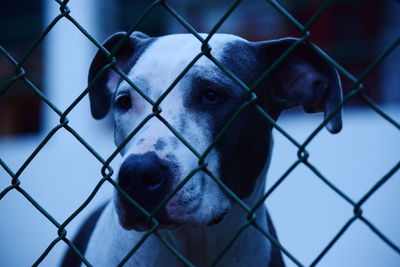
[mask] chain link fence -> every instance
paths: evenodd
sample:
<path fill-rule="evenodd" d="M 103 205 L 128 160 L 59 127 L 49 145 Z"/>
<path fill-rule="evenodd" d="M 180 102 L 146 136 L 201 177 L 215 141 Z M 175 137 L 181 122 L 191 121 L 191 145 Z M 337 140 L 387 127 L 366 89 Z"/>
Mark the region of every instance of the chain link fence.
<path fill-rule="evenodd" d="M 226 194 L 244 210 L 248 213 L 248 222 L 239 228 L 238 232 L 232 237 L 230 242 L 223 248 L 210 266 L 216 266 L 224 254 L 235 241 L 243 230 L 249 227 L 253 227 L 259 230 L 259 234 L 264 236 L 296 265 L 303 266 L 304 264 L 282 244 L 263 229 L 255 220 L 254 213 L 293 171 L 300 165 L 306 166 L 310 170 L 328 187 L 347 203 L 353 207 L 353 214 L 326 246 L 314 259 L 310 265 L 317 265 L 356 220 L 363 223 L 386 244 L 400 255 L 400 247 L 387 236 L 363 215 L 363 206 L 378 189 L 394 176 L 400 167 L 400 161 L 396 164 L 382 177 L 359 200 L 354 200 L 321 173 L 318 168 L 309 162 L 308 146 L 327 123 L 347 102 L 356 97 L 360 98 L 366 105 L 394 127 L 400 131 L 400 124 L 381 109 L 363 92 L 363 83 L 369 74 L 399 46 L 400 38 L 395 39 L 394 43 L 387 44 L 385 51 L 370 64 L 360 76 L 355 76 L 329 56 L 318 49 L 315 49 L 325 60 L 335 66 L 343 78 L 352 82 L 352 90 L 344 96 L 343 100 L 302 143 L 298 142 L 276 123 L 272 117 L 263 109 L 255 103 L 256 95 L 254 91 L 261 82 L 294 50 L 302 43 L 306 43 L 316 48 L 314 44 L 309 41 L 311 27 L 330 5 L 332 1 L 324 1 L 320 7 L 305 24 L 300 23 L 292 14 L 276 1 L 272 0 L 265 1 L 265 5 L 270 5 L 275 9 L 286 19 L 295 26 L 301 35 L 300 39 L 292 44 L 257 80 L 254 84 L 247 85 L 213 56 L 212 47 L 208 44 L 214 35 L 242 1 L 231 1 L 230 6 L 204 39 L 167 1 L 155 1 L 150 4 L 129 30 L 127 34 L 131 34 L 154 8 L 162 7 L 202 43 L 201 49 L 198 54 L 176 79 L 157 100 L 146 99 L 153 107 L 153 112 L 148 115 L 115 150 L 112 154 L 104 158 L 76 131 L 69 124 L 68 115 L 88 93 L 92 86 L 109 68 L 117 73 L 137 91 L 146 98 L 145 93 L 133 83 L 125 73 L 116 66 L 113 56 L 118 50 L 126 38 L 122 40 L 112 51 L 108 51 L 71 15 L 71 11 L 68 6 L 69 1 L 54 0 L 59 4 L 60 12 L 35 41 L 23 57 L 18 62 L 6 48 L 0 45 L 0 52 L 15 68 L 15 73 L 1 89 L 0 97 L 8 90 L 12 90 L 13 83 L 22 82 L 33 90 L 38 97 L 59 116 L 59 123 L 46 136 L 18 170 L 14 171 L 0 158 L 0 164 L 9 175 L 10 185 L 2 190 L 0 194 L 0 199 L 12 192 L 18 192 L 23 196 L 46 218 L 58 229 L 57 236 L 47 247 L 33 265 L 38 266 L 59 242 L 65 242 L 82 260 L 85 265 L 92 266 L 71 241 L 71 237 L 66 230 L 68 226 L 90 203 L 104 184 L 108 183 L 118 190 L 138 209 L 147 215 L 152 227 L 146 233 L 141 240 L 132 246 L 131 250 L 121 262 L 120 266 L 124 265 L 150 235 L 155 235 L 186 266 L 194 265 L 157 232 L 159 222 L 153 217 L 196 173 L 202 171 L 215 181 Z M 249 207 L 239 198 L 211 172 L 207 168 L 206 157 L 215 146 L 223 134 L 228 131 L 241 111 L 252 104 L 272 126 L 291 142 L 298 149 L 298 158 L 286 171 L 268 190 L 254 207 Z M 123 148 L 142 127 L 152 118 L 158 118 L 198 159 L 198 167 L 192 170 L 188 176 L 152 211 L 146 211 L 125 193 L 121 189 L 112 177 L 115 172 L 110 164 Z M 226 124 L 204 153 L 200 153 L 175 129 L 164 118 L 160 104 L 179 81 L 201 57 L 207 57 L 233 81 L 248 93 L 248 99 L 232 114 L 231 118 Z M 62 128 L 66 130 L 102 164 L 101 173 L 102 177 L 87 199 L 64 221 L 58 221 L 36 201 L 24 187 L 24 183 L 19 178 L 24 171 L 57 132 Z M 109 58 L 109 64 L 103 67 L 95 78 L 69 106 L 65 111 L 61 110 L 49 100 L 47 96 L 32 82 L 28 79 L 24 67 L 25 62 L 48 34 L 61 19 L 67 19 L 89 40 Z"/>

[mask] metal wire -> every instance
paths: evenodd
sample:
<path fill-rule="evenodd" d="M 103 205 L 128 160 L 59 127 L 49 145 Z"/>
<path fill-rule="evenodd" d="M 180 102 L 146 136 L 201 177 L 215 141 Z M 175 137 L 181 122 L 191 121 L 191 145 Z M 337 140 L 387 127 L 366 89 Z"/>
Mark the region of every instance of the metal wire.
<path fill-rule="evenodd" d="M 165 0 L 153 1 L 128 31 L 127 35 L 110 52 L 94 38 L 71 16 L 68 1 L 54 0 L 60 7 L 60 12 L 37 38 L 19 62 L 1 45 L 0 52 L 14 67 L 14 74 L 0 90 L 0 97 L 18 81 L 22 81 L 27 86 L 47 105 L 60 117 L 60 123 L 51 130 L 15 173 L 0 158 L 0 165 L 10 176 L 10 185 L 0 192 L 0 200 L 11 191 L 17 191 L 23 196 L 58 229 L 56 237 L 33 265 L 38 266 L 58 242 L 63 241 L 79 256 L 85 265 L 91 266 L 91 264 L 69 239 L 66 227 L 92 200 L 103 185 L 108 182 L 117 190 L 133 205 L 148 217 L 147 221 L 151 227 L 133 247 L 118 266 L 122 266 L 136 252 L 149 236 L 154 235 L 186 266 L 195 266 L 187 259 L 166 239 L 158 233 L 158 222 L 154 216 L 197 172 L 203 171 L 220 186 L 221 190 L 242 208 L 248 215 L 246 224 L 240 226 L 229 242 L 221 250 L 210 266 L 215 266 L 222 259 L 229 248 L 246 228 L 253 227 L 258 230 L 259 234 L 264 236 L 296 265 L 300 266 L 304 265 L 277 240 L 256 223 L 254 213 L 280 185 L 294 169 L 301 165 L 308 168 L 335 193 L 353 207 L 354 213 L 321 252 L 312 261 L 311 266 L 316 265 L 329 251 L 332 247 L 355 221 L 363 222 L 384 242 L 396 252 L 400 254 L 400 248 L 367 219 L 362 214 L 362 206 L 380 187 L 393 177 L 400 167 L 400 161 L 391 169 L 358 201 L 354 201 L 322 174 L 317 168 L 308 161 L 309 154 L 306 149 L 309 144 L 327 123 L 340 109 L 346 102 L 358 96 L 378 115 L 400 131 L 400 124 L 381 109 L 362 91 L 364 87 L 362 83 L 370 73 L 375 68 L 400 45 L 400 38 L 396 39 L 375 61 L 370 64 L 360 76 L 356 77 L 309 41 L 310 28 L 327 9 L 332 1 L 325 0 L 321 6 L 307 22 L 303 25 L 287 10 L 275 0 L 267 0 L 266 4 L 270 5 L 299 30 L 301 38 L 290 46 L 251 86 L 247 85 L 213 56 L 211 47 L 209 43 L 213 36 L 240 4 L 240 0 L 234 1 L 211 30 L 205 39 Z M 256 103 L 257 96 L 255 90 L 274 69 L 298 46 L 307 42 L 324 59 L 336 67 L 341 75 L 353 83 L 354 88 L 345 96 L 343 100 L 308 137 L 302 144 L 297 141 L 278 125 L 270 115 Z M 206 157 L 232 125 L 244 109 L 249 106 L 254 106 L 265 119 L 290 142 L 298 149 L 298 158 L 253 207 L 249 207 L 216 176 L 207 167 Z M 198 164 L 176 188 L 162 200 L 158 206 L 151 212 L 147 211 L 125 193 L 111 177 L 115 171 L 110 167 L 110 163 L 143 126 L 152 118 L 160 120 L 198 159 Z M 248 99 L 237 109 L 207 149 L 202 154 L 198 151 L 164 118 L 160 104 L 163 100 L 201 57 L 207 57 L 236 84 L 248 93 Z M 156 101 L 151 100 L 144 92 L 131 81 L 127 75 L 116 66 L 114 56 L 131 33 L 137 29 L 145 18 L 152 12 L 155 7 L 162 7 L 188 31 L 195 36 L 202 45 L 199 52 Z M 47 143 L 62 127 L 74 136 L 102 165 L 101 171 L 102 177 L 86 200 L 63 222 L 59 222 L 50 214 L 24 189 L 19 177 Z M 109 63 L 101 69 L 94 79 L 70 105 L 63 113 L 27 77 L 23 65 L 37 47 L 58 22 L 63 18 L 67 19 L 90 41 L 108 57 Z M 153 112 L 144 119 L 115 150 L 107 159 L 103 159 L 69 124 L 68 115 L 82 99 L 87 95 L 94 83 L 110 69 L 114 71 L 153 106 Z"/>

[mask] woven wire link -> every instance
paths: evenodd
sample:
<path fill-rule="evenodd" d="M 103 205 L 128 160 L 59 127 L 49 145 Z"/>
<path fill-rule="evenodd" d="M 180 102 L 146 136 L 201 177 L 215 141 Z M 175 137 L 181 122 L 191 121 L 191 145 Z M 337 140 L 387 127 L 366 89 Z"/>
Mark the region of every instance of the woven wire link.
<path fill-rule="evenodd" d="M 361 221 L 387 245 L 400 254 L 400 248 L 367 219 L 362 215 L 362 206 L 371 196 L 397 172 L 400 167 L 400 161 L 394 166 L 358 201 L 353 200 L 336 186 L 308 161 L 309 154 L 307 147 L 327 123 L 349 100 L 358 97 L 373 111 L 400 131 L 400 124 L 381 109 L 363 92 L 365 78 L 387 57 L 400 46 L 400 37 L 387 46 L 386 50 L 371 63 L 362 74 L 356 77 L 308 40 L 311 35 L 310 28 L 330 5 L 332 1 L 326 0 L 305 24 L 300 23 L 295 17 L 275 0 L 266 0 L 265 4 L 273 7 L 300 32 L 301 37 L 295 42 L 251 85 L 247 85 L 217 59 L 213 55 L 209 42 L 217 31 L 237 8 L 242 1 L 233 1 L 204 39 L 166 0 L 153 1 L 127 32 L 126 36 L 110 52 L 88 33 L 83 26 L 71 16 L 67 1 L 53 0 L 58 3 L 60 12 L 37 38 L 21 60 L 17 61 L 4 47 L 0 45 L 0 53 L 14 66 L 15 74 L 0 90 L 0 98 L 16 81 L 21 81 L 27 86 L 47 105 L 59 116 L 59 124 L 50 130 L 33 152 L 15 173 L 1 158 L 0 164 L 12 179 L 10 185 L 0 192 L 0 200 L 11 191 L 17 191 L 24 197 L 57 228 L 57 236 L 49 245 L 33 265 L 39 265 L 58 242 L 63 241 L 78 255 L 86 266 L 92 265 L 69 239 L 66 228 L 87 206 L 105 183 L 109 183 L 117 190 L 133 205 L 147 216 L 147 222 L 150 227 L 119 264 L 121 267 L 136 252 L 149 236 L 154 235 L 186 266 L 195 266 L 182 255 L 171 243 L 158 233 L 158 222 L 154 215 L 198 172 L 202 171 L 218 184 L 221 190 L 248 214 L 246 223 L 242 225 L 209 266 L 215 266 L 244 230 L 249 227 L 255 228 L 294 263 L 299 266 L 304 265 L 277 240 L 255 222 L 255 212 L 293 171 L 301 164 L 310 170 L 335 193 L 353 207 L 353 214 L 321 252 L 315 258 L 311 266 L 317 264 L 355 221 Z M 324 119 L 303 143 L 299 143 L 282 128 L 274 120 L 265 110 L 256 103 L 257 96 L 254 91 L 274 69 L 302 43 L 307 43 L 323 58 L 337 68 L 341 75 L 353 83 L 353 89 L 346 95 L 341 103 L 329 114 Z M 252 106 L 279 132 L 298 149 L 298 158 L 258 201 L 255 206 L 249 207 L 216 176 L 207 167 L 206 157 L 230 128 L 242 111 L 248 106 Z M 114 172 L 110 164 L 123 148 L 150 119 L 159 119 L 198 159 L 198 166 L 190 172 L 176 188 L 165 197 L 153 211 L 147 211 L 134 200 L 111 178 Z M 190 69 L 201 57 L 207 57 L 233 81 L 247 93 L 248 98 L 233 114 L 203 154 L 198 151 L 164 118 L 160 104 Z M 141 23 L 156 7 L 162 7 L 190 33 L 194 35 L 202 45 L 199 52 L 156 101 L 151 99 L 120 69 L 116 66 L 114 56 L 131 33 L 138 29 Z M 66 130 L 102 164 L 101 173 L 102 177 L 85 201 L 63 222 L 59 222 L 50 214 L 24 189 L 19 177 L 26 168 L 55 134 L 62 128 Z M 90 41 L 109 58 L 109 63 L 103 67 L 91 82 L 64 112 L 55 106 L 27 77 L 23 65 L 33 52 L 46 36 L 61 19 L 67 19 Z M 102 158 L 69 124 L 68 115 L 87 94 L 94 84 L 110 69 L 117 73 L 153 107 L 152 113 L 148 114 L 143 120 L 114 151 L 108 158 Z"/>

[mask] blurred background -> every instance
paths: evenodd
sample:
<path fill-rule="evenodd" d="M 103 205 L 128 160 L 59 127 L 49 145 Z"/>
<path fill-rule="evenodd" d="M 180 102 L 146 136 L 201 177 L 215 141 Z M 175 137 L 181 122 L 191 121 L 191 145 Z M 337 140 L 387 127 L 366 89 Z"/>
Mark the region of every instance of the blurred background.
<path fill-rule="evenodd" d="M 60 14 L 57 1 L 15 1 L 2 1 L 0 11 L 0 44 L 17 62 L 21 62 L 28 80 L 63 112 L 86 87 L 87 71 L 96 48 L 67 18 L 61 18 L 27 58 L 25 56 L 44 29 Z M 346 104 L 343 117 L 344 127 L 340 134 L 332 136 L 325 129 L 309 144 L 310 161 L 321 173 L 356 203 L 400 160 L 400 131 L 371 109 L 357 94 Z M 301 165 L 291 173 L 266 202 L 275 223 L 282 245 L 304 265 L 308 265 L 316 258 L 351 217 L 354 208 L 325 184 L 305 166 Z M 341 1 L 332 2 L 310 27 L 311 40 L 356 78 L 400 36 L 400 5 L 395 1 Z M 66 129 L 59 129 L 20 175 L 21 186 L 60 223 L 64 222 L 87 198 L 101 177 L 101 165 Z M 15 173 L 51 130 L 59 124 L 59 117 L 25 82 L 18 80 L 3 90 L 15 75 L 15 66 L 4 54 L 0 54 L 0 158 Z M 36 209 L 17 190 L 11 190 L 0 201 L 0 266 L 28 266 L 35 262 L 57 236 L 57 228 Z M 356 221 L 320 262 L 320 266 L 400 266 L 400 254 L 385 243 L 362 222 Z M 79 1 L 73 0 L 68 3 L 70 14 L 91 36 L 100 42 L 115 31 L 129 30 L 149 5 L 151 1 L 139 0 L 97 1 L 93 0 Z M 250 0 L 242 2 L 217 32 L 232 33 L 254 41 L 301 35 L 300 31 L 266 1 Z M 363 92 L 398 123 L 400 118 L 400 48 L 398 47 L 365 79 Z M 397 171 L 363 206 L 363 215 L 393 242 L 398 248 L 400 244 L 400 193 L 400 175 Z M 113 151 L 111 120 L 95 121 L 90 116 L 88 98 L 86 97 L 68 115 L 69 125 L 106 159 Z M 212 0 L 170 0 L 169 4 L 199 32 L 209 32 L 231 5 L 233 1 Z M 305 115 L 299 108 L 284 113 L 277 123 L 299 142 L 303 142 L 322 120 L 322 115 Z M 275 145 L 267 187 L 271 187 L 297 158 L 297 149 L 282 134 L 275 132 Z M 185 28 L 161 6 L 156 6 L 137 28 L 152 36 L 185 32 Z M 287 0 L 278 2 L 301 23 L 305 24 L 325 1 L 313 0 L 300 1 Z M 113 188 L 105 183 L 91 204 L 67 226 L 68 237 L 72 236 L 92 207 L 107 198 Z M 57 264 L 66 246 L 61 240 L 43 261 L 42 266 L 53 266 Z M 10 185 L 11 177 L 0 166 L 0 192 Z M 351 80 L 341 75 L 345 95 L 355 87 Z M 111 165 L 117 170 L 120 158 L 116 158 Z M 294 264 L 288 259 L 284 258 L 289 267 Z"/>

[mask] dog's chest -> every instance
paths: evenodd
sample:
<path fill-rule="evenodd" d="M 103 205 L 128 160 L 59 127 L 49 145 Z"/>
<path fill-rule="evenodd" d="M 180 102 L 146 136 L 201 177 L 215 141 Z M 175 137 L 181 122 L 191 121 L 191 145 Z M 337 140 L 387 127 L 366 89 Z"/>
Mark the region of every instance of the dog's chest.
<path fill-rule="evenodd" d="M 235 243 L 227 249 L 223 257 L 218 261 L 219 256 L 224 250 L 224 248 L 229 246 L 229 242 L 241 225 L 234 227 L 229 225 L 219 226 L 198 229 L 194 228 L 182 228 L 176 231 L 160 230 L 158 231 L 161 237 L 172 245 L 186 259 L 195 266 L 211 266 L 216 259 L 218 262 L 217 266 L 242 267 L 240 266 L 253 267 L 263 266 L 270 260 L 271 244 L 253 227 L 248 227 L 241 233 Z M 145 234 L 141 232 L 131 231 L 127 231 L 121 228 L 116 220 L 113 205 L 108 205 L 98 222 L 94 231 L 93 237 L 90 242 L 85 257 L 95 266 L 117 266 L 132 249 L 141 242 Z M 174 266 L 187 266 L 180 260 L 154 235 L 149 235 L 133 254 L 124 266 L 146 267 L 148 266 L 167 267 Z"/>

